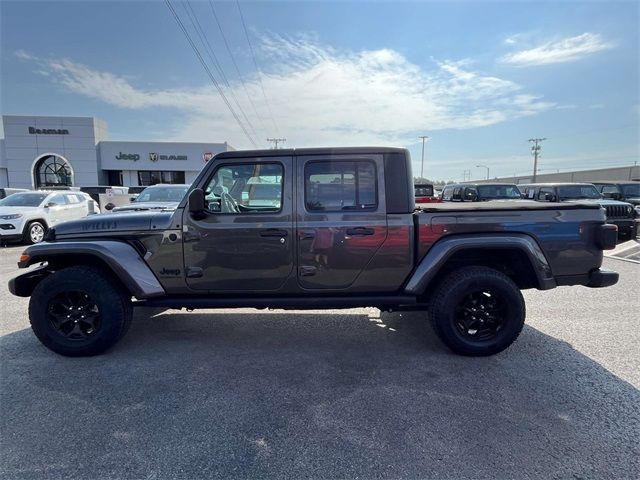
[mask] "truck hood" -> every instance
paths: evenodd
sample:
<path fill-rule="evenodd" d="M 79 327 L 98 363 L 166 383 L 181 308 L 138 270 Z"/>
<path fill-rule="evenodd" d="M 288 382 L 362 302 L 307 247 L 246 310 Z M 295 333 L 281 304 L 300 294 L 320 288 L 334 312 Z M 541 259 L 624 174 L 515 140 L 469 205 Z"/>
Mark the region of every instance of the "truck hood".
<path fill-rule="evenodd" d="M 623 206 L 627 206 L 630 204 L 627 202 L 623 202 L 615 200 L 605 199 L 576 199 L 574 200 L 566 200 L 566 202 L 574 203 L 591 204 L 598 204 L 602 206 L 614 205 Z"/>
<path fill-rule="evenodd" d="M 85 236 L 94 233 L 110 233 L 168 229 L 171 224 L 171 220 L 174 212 L 163 212 L 146 211 L 142 212 L 124 212 L 116 214 L 107 214 L 93 215 L 77 220 L 65 222 L 55 226 L 56 239 L 61 236 L 70 237 L 77 235 Z"/>
<path fill-rule="evenodd" d="M 132 202 L 131 204 L 122 206 L 116 207 L 111 212 L 137 211 L 156 210 L 175 210 L 179 204 L 179 202 Z"/>

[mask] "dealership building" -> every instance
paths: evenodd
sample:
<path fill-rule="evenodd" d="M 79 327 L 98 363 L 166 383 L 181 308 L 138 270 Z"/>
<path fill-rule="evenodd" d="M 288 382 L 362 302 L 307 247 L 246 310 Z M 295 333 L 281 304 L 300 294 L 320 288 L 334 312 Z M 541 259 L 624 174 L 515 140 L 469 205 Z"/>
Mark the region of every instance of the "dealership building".
<path fill-rule="evenodd" d="M 0 140 L 0 187 L 7 187 L 35 189 L 56 186 L 91 186 L 100 185 L 123 186 L 142 186 L 160 183 L 191 183 L 208 160 L 218 153 L 233 150 L 227 143 L 148 142 L 142 141 L 109 141 L 106 122 L 93 117 L 64 117 L 18 116 L 2 115 L 5 139 Z"/>

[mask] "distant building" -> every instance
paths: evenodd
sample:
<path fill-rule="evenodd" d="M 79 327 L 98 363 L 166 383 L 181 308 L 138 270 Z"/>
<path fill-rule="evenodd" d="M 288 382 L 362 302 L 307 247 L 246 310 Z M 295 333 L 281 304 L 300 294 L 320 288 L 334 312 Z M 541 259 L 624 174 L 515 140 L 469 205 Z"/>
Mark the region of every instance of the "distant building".
<path fill-rule="evenodd" d="M 117 186 L 148 185 L 159 183 L 191 183 L 205 164 L 215 154 L 233 149 L 226 143 L 203 143 L 124 141 L 107 141 L 107 124 L 102 120 L 92 117 L 10 116 L 5 114 L 2 118 L 5 138 L 0 140 L 0 187 L 37 188 L 56 186 L 82 186 L 105 185 Z"/>
<path fill-rule="evenodd" d="M 605 181 L 627 181 L 631 180 L 640 181 L 640 165 L 632 165 L 634 166 L 608 168 L 544 174 L 537 174 L 535 183 L 556 182 L 582 182 Z M 531 183 L 533 180 L 532 174 L 527 176 L 503 177 L 486 180 L 474 180 L 475 183 L 487 183 L 499 181 L 499 182 L 520 184 Z"/>

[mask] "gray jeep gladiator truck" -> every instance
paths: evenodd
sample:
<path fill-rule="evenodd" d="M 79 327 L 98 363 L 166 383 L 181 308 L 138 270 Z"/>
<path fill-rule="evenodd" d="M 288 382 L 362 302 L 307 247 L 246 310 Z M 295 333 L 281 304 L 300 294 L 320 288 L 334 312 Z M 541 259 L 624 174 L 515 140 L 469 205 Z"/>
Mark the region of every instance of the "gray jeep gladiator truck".
<path fill-rule="evenodd" d="M 179 309 L 252 307 L 256 308 L 321 309 L 371 306 L 386 310 L 427 310 L 435 332 L 452 351 L 465 355 L 488 355 L 500 352 L 516 340 L 525 321 L 525 304 L 520 290 L 534 288 L 543 290 L 566 285 L 605 287 L 617 283 L 618 273 L 600 269 L 604 250 L 616 246 L 616 226 L 606 224 L 604 210 L 598 205 L 507 202 L 453 203 L 433 204 L 416 211 L 410 156 L 406 149 L 368 147 L 222 152 L 206 165 L 174 212 L 155 211 L 99 215 L 49 228 L 44 242 L 27 248 L 19 259 L 19 268 L 31 268 L 8 283 L 12 294 L 30 298 L 29 315 L 34 334 L 50 349 L 65 356 L 97 355 L 111 347 L 124 335 L 131 322 L 133 307 L 158 307 Z"/>

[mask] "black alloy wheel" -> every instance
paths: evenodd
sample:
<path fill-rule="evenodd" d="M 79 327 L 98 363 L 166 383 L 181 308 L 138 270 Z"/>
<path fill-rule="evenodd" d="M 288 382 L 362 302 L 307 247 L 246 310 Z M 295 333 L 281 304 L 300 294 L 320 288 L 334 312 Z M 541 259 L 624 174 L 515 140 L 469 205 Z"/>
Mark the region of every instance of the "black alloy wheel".
<path fill-rule="evenodd" d="M 61 335 L 70 340 L 83 340 L 99 331 L 101 324 L 100 312 L 97 304 L 87 292 L 75 290 L 60 293 L 55 296 L 49 301 L 48 310 L 48 317 L 54 329 Z"/>
<path fill-rule="evenodd" d="M 455 324 L 461 334 L 466 338 L 472 341 L 485 341 L 495 337 L 503 326 L 505 319 L 505 300 L 497 292 L 489 290 L 478 290 L 470 293 L 464 297 L 455 310 Z"/>

